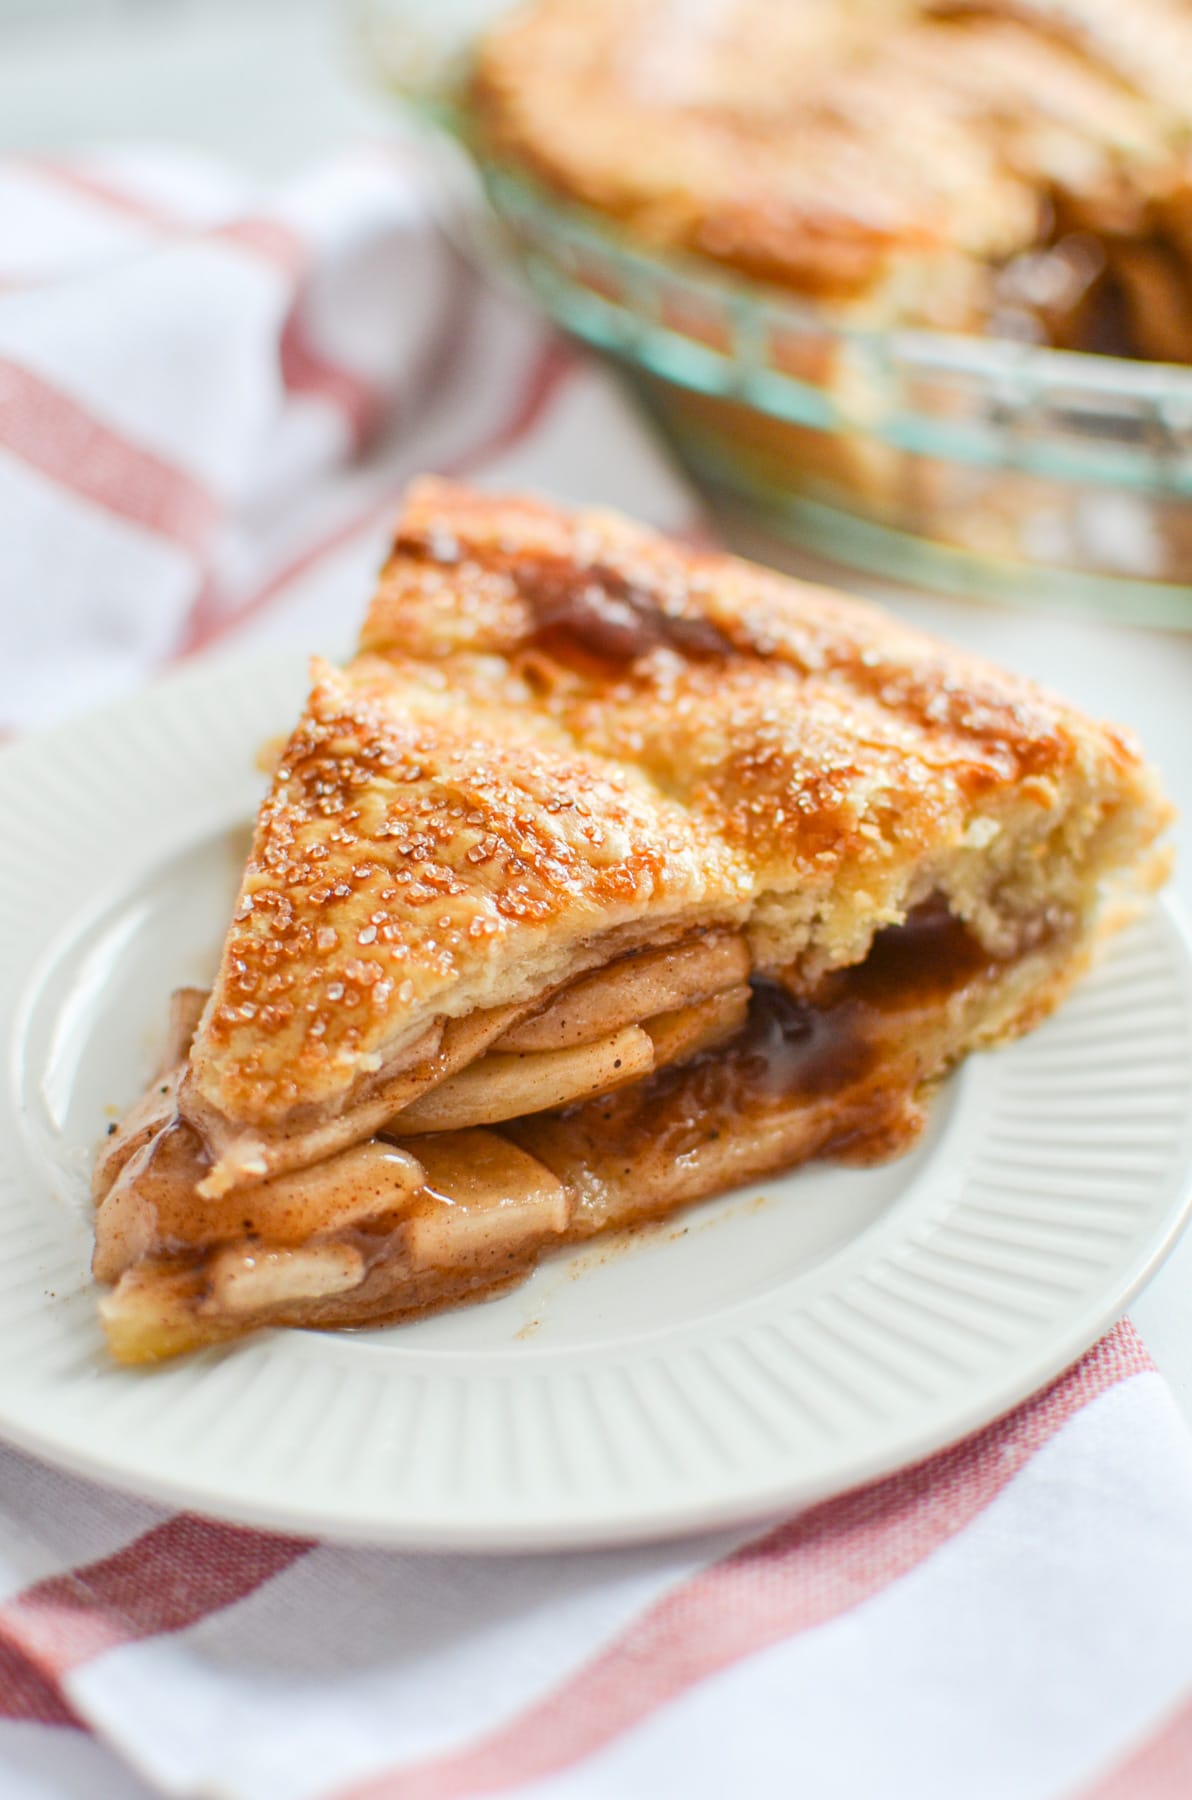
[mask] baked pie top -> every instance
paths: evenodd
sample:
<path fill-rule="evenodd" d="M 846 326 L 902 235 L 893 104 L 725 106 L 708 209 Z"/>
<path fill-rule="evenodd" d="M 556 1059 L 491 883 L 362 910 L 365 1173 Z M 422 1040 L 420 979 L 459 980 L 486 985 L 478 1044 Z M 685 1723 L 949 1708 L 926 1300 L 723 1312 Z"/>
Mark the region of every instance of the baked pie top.
<path fill-rule="evenodd" d="M 652 247 L 695 253 L 770 282 L 856 306 L 874 322 L 907 318 L 944 328 L 975 329 L 992 319 L 1017 332 L 1046 328 L 1059 343 L 1104 327 L 1108 298 L 1094 322 L 1081 310 L 1090 286 L 1121 283 L 1134 335 L 1124 347 L 1149 355 L 1172 355 L 1170 327 L 1148 329 L 1136 249 L 1149 248 L 1146 293 L 1189 281 L 1192 252 L 1192 11 L 1179 0 L 943 0 L 722 0 L 711 6 L 656 0 L 536 0 L 500 22 L 481 46 L 470 91 L 474 128 L 486 151 L 524 167 L 556 190 L 612 216 Z M 1063 245 L 1045 269 L 1017 259 Z"/>
<path fill-rule="evenodd" d="M 1123 846 L 1153 835 L 1163 818 L 1151 779 L 1129 741 L 1034 687 L 909 630 L 884 613 L 723 556 L 695 554 L 607 512 L 565 513 L 528 499 L 497 499 L 427 480 L 412 489 L 354 661 L 343 671 L 317 664 L 311 700 L 278 763 L 262 810 L 212 999 L 198 1027 L 182 1107 L 209 1137 L 304 1128 L 383 1087 L 435 1051 L 444 1022 L 524 1003 L 615 955 L 711 925 L 744 926 L 756 969 L 819 972 L 859 960 L 873 934 L 939 888 L 992 948 L 1040 911 L 1040 848 L 1061 828 L 1072 864 L 1117 833 Z"/>

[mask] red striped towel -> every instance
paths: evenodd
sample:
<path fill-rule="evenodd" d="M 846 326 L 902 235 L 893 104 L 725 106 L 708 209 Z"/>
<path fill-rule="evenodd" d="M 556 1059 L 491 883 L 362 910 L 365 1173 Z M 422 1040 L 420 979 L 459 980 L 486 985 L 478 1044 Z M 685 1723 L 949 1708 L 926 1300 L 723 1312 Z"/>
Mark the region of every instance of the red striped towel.
<path fill-rule="evenodd" d="M 454 1800 L 503 1792 L 540 1800 L 718 1800 L 726 1794 L 856 1800 L 1168 1800 L 1192 1792 L 1192 1455 L 1172 1401 L 1129 1325 L 1120 1326 L 1044 1394 L 953 1450 L 766 1531 L 604 1554 L 469 1560 L 348 1550 L 170 1515 L 0 1451 L 0 1794 L 7 1800 L 126 1800 L 151 1793 L 243 1800 Z M 620 504 L 669 528 L 691 528 L 694 505 L 608 376 L 564 348 L 512 300 L 485 290 L 433 230 L 416 166 L 373 148 L 270 197 L 174 154 L 0 166 L 0 514 L 4 542 L 0 720 L 19 731 L 140 682 L 182 655 L 274 637 L 341 650 L 351 640 L 402 481 L 422 466 Z"/>

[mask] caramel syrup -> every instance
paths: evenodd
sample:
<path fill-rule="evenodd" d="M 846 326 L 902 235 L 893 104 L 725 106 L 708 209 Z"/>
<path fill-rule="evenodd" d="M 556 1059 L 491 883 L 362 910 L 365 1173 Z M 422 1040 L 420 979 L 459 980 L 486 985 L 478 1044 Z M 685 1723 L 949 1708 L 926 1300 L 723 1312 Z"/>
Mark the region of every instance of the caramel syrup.
<path fill-rule="evenodd" d="M 755 978 L 747 1023 L 738 1038 L 614 1094 L 595 1099 L 563 1113 L 588 1125 L 599 1119 L 609 1139 L 657 1147 L 665 1140 L 676 1158 L 721 1130 L 739 1129 L 741 1119 L 764 1120 L 849 1091 L 909 1097 L 937 1057 L 923 1037 L 923 1009 L 936 1014 L 944 1001 L 994 974 L 999 965 L 941 900 L 933 899 L 916 909 L 903 925 L 877 933 L 866 961 L 823 978 L 811 996 L 800 997 L 775 981 Z"/>
<path fill-rule="evenodd" d="M 631 661 L 662 645 L 697 660 L 732 655 L 733 647 L 713 623 L 698 614 L 666 610 L 657 597 L 616 571 L 596 564 L 583 569 L 563 560 L 527 559 L 518 563 L 517 588 L 533 609 L 538 640 L 569 639 L 582 650 L 604 661 Z"/>

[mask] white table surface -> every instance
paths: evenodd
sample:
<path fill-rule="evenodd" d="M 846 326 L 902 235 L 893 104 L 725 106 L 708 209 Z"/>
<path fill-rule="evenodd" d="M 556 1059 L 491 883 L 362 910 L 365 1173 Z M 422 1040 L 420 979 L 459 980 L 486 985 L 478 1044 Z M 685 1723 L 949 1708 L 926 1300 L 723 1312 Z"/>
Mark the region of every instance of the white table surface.
<path fill-rule="evenodd" d="M 329 0 L 24 0 L 0 0 L 0 150 L 57 150 L 104 141 L 178 141 L 218 154 L 261 178 L 283 176 L 351 138 L 385 129 L 389 109 L 357 78 L 351 50 L 352 6 Z M 1192 634 L 1149 631 L 888 589 L 878 582 L 845 577 L 857 589 L 888 601 L 911 620 L 1050 683 L 1090 710 L 1134 726 L 1157 763 L 1185 819 L 1192 819 Z M 1192 1230 L 1131 1309 L 1133 1317 L 1192 1422 Z M 737 547 L 796 569 L 813 566 L 771 539 L 734 531 Z M 1192 914 L 1192 846 L 1182 825 L 1175 887 Z"/>

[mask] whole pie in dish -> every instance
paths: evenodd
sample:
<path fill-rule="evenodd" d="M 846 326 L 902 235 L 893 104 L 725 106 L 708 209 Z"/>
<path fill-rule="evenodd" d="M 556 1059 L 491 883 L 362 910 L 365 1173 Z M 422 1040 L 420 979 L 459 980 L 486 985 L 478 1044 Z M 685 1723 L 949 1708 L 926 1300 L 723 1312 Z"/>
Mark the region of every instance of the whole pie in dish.
<path fill-rule="evenodd" d="M 613 220 L 648 248 L 691 254 L 839 308 L 857 323 L 987 331 L 1064 347 L 1192 362 L 1192 9 L 1185 0 L 768 0 L 533 0 L 491 31 L 477 55 L 467 108 L 481 150 Z"/>
<path fill-rule="evenodd" d="M 152 1360 L 268 1324 L 331 1327 L 398 1319 L 505 1289 L 552 1247 L 659 1217 L 680 1205 L 822 1155 L 864 1162 L 898 1153 L 916 1138 L 929 1089 L 961 1054 L 1024 1032 L 1056 1005 L 1101 936 L 1162 878 L 1166 804 L 1131 742 L 1030 685 L 911 631 L 879 611 L 723 556 L 697 554 L 621 519 L 424 481 L 411 490 L 354 659 L 343 670 L 316 663 L 309 702 L 275 765 L 212 992 L 177 992 L 162 1069 L 97 1157 L 95 1267 L 110 1346 L 126 1362 Z"/>

